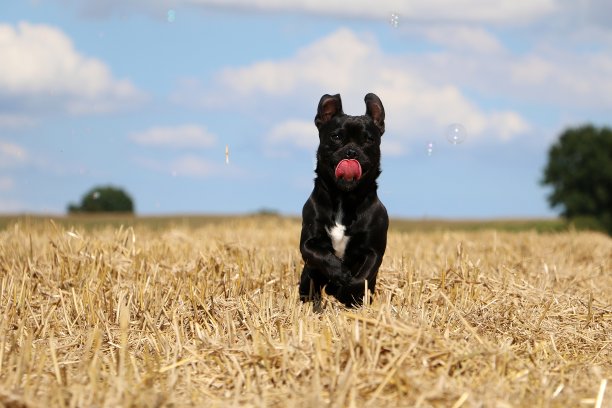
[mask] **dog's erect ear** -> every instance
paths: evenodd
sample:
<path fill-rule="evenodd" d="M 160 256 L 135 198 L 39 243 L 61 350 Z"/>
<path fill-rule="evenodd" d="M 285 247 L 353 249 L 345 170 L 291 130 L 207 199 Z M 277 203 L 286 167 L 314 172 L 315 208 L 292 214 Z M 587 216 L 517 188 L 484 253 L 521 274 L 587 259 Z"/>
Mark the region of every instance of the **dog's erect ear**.
<path fill-rule="evenodd" d="M 384 122 L 385 118 L 385 113 L 384 108 L 381 101 L 378 96 L 372 93 L 368 93 L 364 99 L 366 106 L 366 115 L 371 117 L 381 133 L 381 136 L 385 130 L 385 126 Z"/>
<path fill-rule="evenodd" d="M 315 124 L 319 129 L 332 118 L 336 115 L 343 113 L 342 108 L 342 104 L 340 94 L 332 95 L 325 94 L 321 98 L 318 107 L 317 113 L 315 117 Z"/>

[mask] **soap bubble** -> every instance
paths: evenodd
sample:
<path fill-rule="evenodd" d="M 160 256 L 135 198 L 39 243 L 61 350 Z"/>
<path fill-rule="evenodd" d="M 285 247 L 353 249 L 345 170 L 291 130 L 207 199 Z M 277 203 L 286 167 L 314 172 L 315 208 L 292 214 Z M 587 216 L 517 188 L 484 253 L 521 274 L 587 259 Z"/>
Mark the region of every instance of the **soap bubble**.
<path fill-rule="evenodd" d="M 172 23 L 174 22 L 176 18 L 176 14 L 175 10 L 171 9 L 167 11 L 167 18 L 168 22 Z"/>
<path fill-rule="evenodd" d="M 394 28 L 398 28 L 399 26 L 399 15 L 395 13 L 391 13 L 390 19 L 389 21 L 392 27 Z"/>
<path fill-rule="evenodd" d="M 446 137 L 449 142 L 456 145 L 461 143 L 467 138 L 467 133 L 466 129 L 462 124 L 455 123 L 448 126 L 446 130 Z"/>
<path fill-rule="evenodd" d="M 430 156 L 432 155 L 434 150 L 435 144 L 433 142 L 429 141 L 427 144 L 426 149 L 427 147 L 427 155 Z"/>
<path fill-rule="evenodd" d="M 96 200 L 100 197 L 100 193 L 97 191 L 95 191 L 92 196 L 94 200 Z"/>

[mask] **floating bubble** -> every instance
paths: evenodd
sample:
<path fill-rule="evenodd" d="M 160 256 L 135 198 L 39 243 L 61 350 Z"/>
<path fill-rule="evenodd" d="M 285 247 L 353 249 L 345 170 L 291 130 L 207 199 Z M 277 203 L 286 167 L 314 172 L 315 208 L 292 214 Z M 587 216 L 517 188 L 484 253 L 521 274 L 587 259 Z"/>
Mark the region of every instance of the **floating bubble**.
<path fill-rule="evenodd" d="M 100 193 L 97 191 L 95 191 L 92 196 L 94 200 L 96 200 L 100 197 Z"/>
<path fill-rule="evenodd" d="M 225 163 L 226 165 L 229 164 L 229 149 L 228 145 L 226 145 L 225 150 Z"/>
<path fill-rule="evenodd" d="M 399 15 L 395 13 L 391 13 L 390 19 L 389 21 L 392 27 L 394 28 L 398 28 L 399 26 Z"/>
<path fill-rule="evenodd" d="M 465 140 L 467 136 L 467 132 L 464 126 L 457 123 L 455 123 L 448 126 L 446 130 L 446 137 L 449 142 L 456 145 L 461 143 Z"/>
<path fill-rule="evenodd" d="M 430 156 L 432 155 L 434 150 L 435 144 L 433 142 L 429 141 L 427 144 L 427 155 Z"/>
<path fill-rule="evenodd" d="M 176 14 L 175 10 L 171 9 L 167 11 L 167 18 L 168 22 L 172 23 L 174 22 L 176 18 Z"/>

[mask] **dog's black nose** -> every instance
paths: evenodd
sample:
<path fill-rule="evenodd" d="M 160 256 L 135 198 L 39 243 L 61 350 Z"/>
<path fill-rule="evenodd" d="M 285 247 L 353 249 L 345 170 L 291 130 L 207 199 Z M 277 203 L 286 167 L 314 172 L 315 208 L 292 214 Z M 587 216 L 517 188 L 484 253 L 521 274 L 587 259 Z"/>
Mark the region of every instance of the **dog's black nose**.
<path fill-rule="evenodd" d="M 346 150 L 345 154 L 346 158 L 353 159 L 357 157 L 357 151 L 355 150 L 356 149 L 350 148 Z"/>

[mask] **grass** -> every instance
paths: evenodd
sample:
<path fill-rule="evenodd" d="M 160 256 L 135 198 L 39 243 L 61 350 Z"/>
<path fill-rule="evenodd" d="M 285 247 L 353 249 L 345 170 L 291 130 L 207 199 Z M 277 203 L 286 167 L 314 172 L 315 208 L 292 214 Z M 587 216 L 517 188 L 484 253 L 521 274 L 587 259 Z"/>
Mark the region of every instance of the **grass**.
<path fill-rule="evenodd" d="M 56 406 L 301 406 L 421 406 L 470 407 L 490 406 L 611 407 L 612 395 L 608 382 L 612 377 L 612 239 L 600 233 L 575 231 L 540 233 L 533 229 L 511 233 L 497 229 L 456 230 L 437 227 L 424 232 L 411 228 L 393 227 L 373 304 L 357 309 L 347 309 L 328 297 L 320 314 L 298 301 L 297 283 L 302 264 L 298 248 L 300 220 L 275 217 L 212 218 L 198 224 L 182 221 L 155 224 L 132 218 L 122 226 L 71 219 L 46 220 L 20 218 L 7 221 L 0 233 L 0 406 L 19 407 Z"/>

